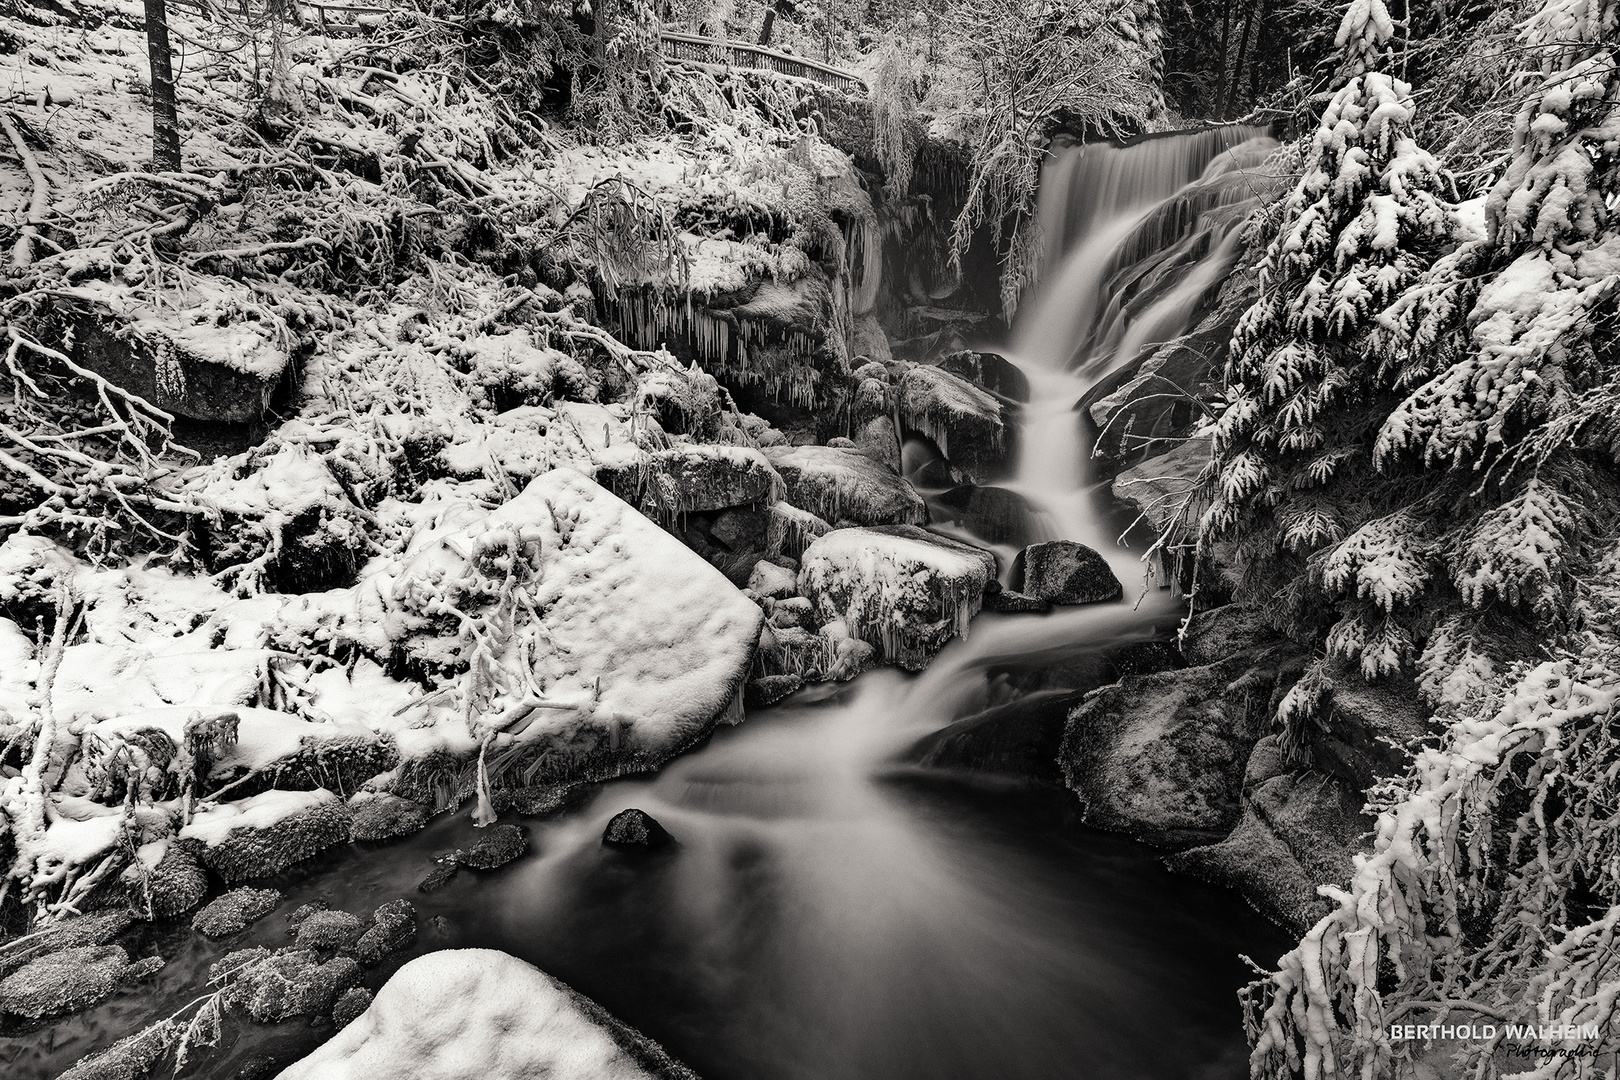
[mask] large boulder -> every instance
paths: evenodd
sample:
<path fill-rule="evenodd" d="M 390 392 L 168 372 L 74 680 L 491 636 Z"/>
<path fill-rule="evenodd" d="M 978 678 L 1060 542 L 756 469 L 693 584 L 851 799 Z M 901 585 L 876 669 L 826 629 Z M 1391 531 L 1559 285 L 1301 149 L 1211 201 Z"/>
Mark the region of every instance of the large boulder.
<path fill-rule="evenodd" d="M 927 505 L 906 480 L 858 450 L 821 446 L 769 447 L 765 452 L 786 484 L 787 502 L 829 523 L 851 522 L 863 526 L 927 524 Z"/>
<path fill-rule="evenodd" d="M 987 543 L 1016 545 L 1021 548 L 1045 540 L 1051 536 L 1051 531 L 1041 512 L 1020 494 L 1004 487 L 964 484 L 952 488 L 933 498 L 932 505 L 940 518 L 956 523 Z"/>
<path fill-rule="evenodd" d="M 385 625 L 397 650 L 425 665 L 456 662 L 463 647 L 459 620 L 445 620 L 447 605 L 469 618 L 483 617 L 506 587 L 519 597 L 490 681 L 501 689 L 488 704 L 489 756 L 503 759 L 505 776 L 533 784 L 597 778 L 653 767 L 707 734 L 739 704 L 763 620 L 762 611 L 719 571 L 628 504 L 578 472 L 564 468 L 545 473 L 494 511 L 470 504 L 444 515 L 440 528 L 422 531 L 398 561 L 378 561 L 362 588 L 360 632 Z M 486 574 L 487 559 L 529 563 L 510 587 Z M 465 731 L 462 719 L 446 711 L 440 725 Z M 418 797 L 427 793 L 397 787 L 395 792 Z M 530 686 L 544 686 L 544 699 L 535 698 Z M 380 608 L 367 618 L 373 598 Z"/>
<path fill-rule="evenodd" d="M 975 778 L 990 779 L 1021 785 L 1063 787 L 1063 778 L 1057 762 L 1069 711 L 1077 702 L 1078 694 L 1049 693 L 1032 695 L 971 715 L 923 738 L 906 753 L 906 759 L 924 767 Z"/>
<path fill-rule="evenodd" d="M 240 932 L 275 909 L 282 901 L 282 893 L 277 890 L 240 887 L 223 893 L 197 912 L 192 923 L 194 929 L 210 938 L 219 938 Z"/>
<path fill-rule="evenodd" d="M 112 281 L 89 281 L 54 291 L 73 330 L 73 350 L 76 361 L 120 387 L 178 415 L 204 421 L 252 422 L 260 419 L 293 359 L 291 331 L 243 286 L 223 278 L 189 274 L 184 285 L 156 296 Z"/>
<path fill-rule="evenodd" d="M 1242 817 L 1229 835 L 1217 843 L 1173 854 L 1166 860 L 1168 867 L 1238 891 L 1261 913 L 1299 933 L 1325 915 L 1330 904 L 1316 893 L 1321 884 L 1343 884 L 1351 874 L 1353 857 L 1363 846 L 1374 821 L 1362 813 L 1363 797 L 1338 777 L 1315 771 L 1281 773 L 1255 782 L 1245 798 Z M 1264 753 L 1264 746 L 1256 748 L 1255 758 L 1281 757 Z"/>
<path fill-rule="evenodd" d="M 951 637 L 966 634 L 971 617 L 979 611 L 985 590 L 995 576 L 995 561 L 989 552 L 909 526 L 839 529 L 815 541 L 804 553 L 799 578 L 800 593 L 811 601 L 823 622 L 840 620 L 853 636 L 873 646 L 883 658 L 911 670 L 920 670 Z"/>
<path fill-rule="evenodd" d="M 134 974 L 125 949 L 114 945 L 83 945 L 60 950 L 34 960 L 0 981 L 0 1013 L 35 1019 L 83 1009 L 111 995 L 125 979 Z"/>
<path fill-rule="evenodd" d="M 903 427 L 929 437 L 952 464 L 979 482 L 1004 469 L 1011 443 L 1010 430 L 1001 402 L 993 395 L 962 378 L 938 368 L 918 366 L 908 370 L 898 383 L 898 407 Z"/>
<path fill-rule="evenodd" d="M 401 1080 L 522 1080 L 533 1077 L 580 1080 L 696 1080 L 694 1073 L 677 1063 L 655 1043 L 616 1020 L 592 1002 L 523 961 L 496 950 L 467 949 L 435 952 L 406 963 L 378 992 L 368 1009 L 312 1054 L 280 1073 L 279 1080 L 364 1080 L 381 1075 Z"/>
<path fill-rule="evenodd" d="M 1290 644 L 1257 648 L 1210 664 L 1131 676 L 1092 692 L 1071 712 L 1059 754 L 1067 785 L 1079 795 L 1088 824 L 1125 833 L 1159 846 L 1182 848 L 1215 842 L 1225 837 L 1241 818 L 1244 777 L 1252 749 L 1269 730 L 1278 702 L 1304 669 L 1304 653 Z"/>
<path fill-rule="evenodd" d="M 1005 398 L 1022 403 L 1030 400 L 1030 386 L 1027 375 L 999 354 L 964 350 L 941 357 L 936 364 L 939 369 L 977 384 Z"/>
<path fill-rule="evenodd" d="M 1054 604 L 1073 605 L 1118 600 L 1123 596 L 1123 587 L 1104 558 L 1093 549 L 1073 541 L 1055 540 L 1033 544 L 1023 549 L 1015 559 L 1011 571 L 1011 586 L 1013 590 Z"/>

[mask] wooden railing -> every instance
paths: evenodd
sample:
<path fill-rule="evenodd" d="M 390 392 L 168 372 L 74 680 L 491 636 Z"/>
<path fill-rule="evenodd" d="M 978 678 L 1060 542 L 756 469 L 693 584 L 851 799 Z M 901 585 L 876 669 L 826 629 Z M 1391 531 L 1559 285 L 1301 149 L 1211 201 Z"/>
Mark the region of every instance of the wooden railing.
<path fill-rule="evenodd" d="M 862 95 L 869 90 L 864 80 L 850 72 L 806 58 L 743 42 L 724 41 L 678 32 L 662 32 L 660 36 L 661 51 L 667 59 L 679 62 L 700 63 L 733 68 L 770 71 L 796 78 L 808 79 L 835 90 Z M 340 0 L 294 0 L 303 23 L 329 34 L 355 33 L 378 21 L 389 12 L 390 7 Z"/>
<path fill-rule="evenodd" d="M 663 54 L 670 60 L 711 64 L 727 67 L 771 71 L 792 77 L 812 80 L 830 88 L 863 95 L 868 91 L 865 81 L 852 73 L 802 57 L 742 42 L 722 41 L 678 32 L 664 32 L 660 35 Z"/>

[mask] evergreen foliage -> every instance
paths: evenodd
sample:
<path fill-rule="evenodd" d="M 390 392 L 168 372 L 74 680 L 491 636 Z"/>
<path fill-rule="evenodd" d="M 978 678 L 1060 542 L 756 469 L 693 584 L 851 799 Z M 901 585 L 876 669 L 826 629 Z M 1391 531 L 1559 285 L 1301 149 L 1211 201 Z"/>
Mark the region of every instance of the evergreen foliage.
<path fill-rule="evenodd" d="M 1413 1076 L 1440 1052 L 1389 1038 L 1392 1023 L 1596 1024 L 1602 1053 L 1617 1047 L 1608 1027 L 1620 984 L 1613 948 L 1620 921 L 1620 864 L 1612 856 L 1619 753 L 1611 730 L 1620 693 L 1620 495 L 1614 439 L 1620 370 L 1613 342 L 1620 277 L 1620 100 L 1614 0 L 1549 0 L 1520 24 L 1512 142 L 1484 198 L 1483 231 L 1444 203 L 1451 179 L 1410 140 L 1396 154 L 1368 152 L 1369 133 L 1415 121 L 1405 86 L 1373 69 L 1354 76 L 1328 107 L 1262 266 L 1268 285 L 1235 334 L 1229 400 L 1217 431 L 1217 472 L 1203 539 L 1233 538 L 1255 565 L 1248 586 L 1275 597 L 1291 632 L 1374 678 L 1411 671 L 1444 729 L 1436 741 L 1412 748 L 1411 768 L 1370 792 L 1378 829 L 1345 888 L 1323 886 L 1336 906 L 1250 995 L 1255 1077 Z M 1560 1055 L 1560 1041 L 1505 1047 L 1502 1039 L 1464 1041 L 1456 1062 L 1477 1078 L 1583 1076 L 1583 1057 Z M 1284 701 L 1278 715 L 1296 751 L 1335 670 L 1321 661 Z M 1379 63 L 1385 31 L 1357 0 L 1346 18 L 1344 71 Z M 1325 599 L 1337 605 L 1331 627 L 1310 617 Z"/>

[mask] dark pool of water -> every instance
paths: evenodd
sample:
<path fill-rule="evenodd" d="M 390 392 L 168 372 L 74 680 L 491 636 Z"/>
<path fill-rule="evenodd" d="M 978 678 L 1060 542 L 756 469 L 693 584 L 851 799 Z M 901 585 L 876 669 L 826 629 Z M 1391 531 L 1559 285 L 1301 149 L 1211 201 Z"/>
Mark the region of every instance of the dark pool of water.
<path fill-rule="evenodd" d="M 442 947 L 494 947 L 519 955 L 563 979 L 656 1039 L 709 1080 L 1136 1080 L 1236 1080 L 1246 1074 L 1235 990 L 1247 979 L 1240 952 L 1268 961 L 1288 946 L 1285 937 L 1228 893 L 1166 872 L 1152 849 L 1074 824 L 1072 798 L 1062 793 L 1009 794 L 923 780 L 810 784 L 790 767 L 795 752 L 759 756 L 772 740 L 816 739 L 817 708 L 791 707 L 760 715 L 655 778 L 617 782 L 561 821 L 530 824 L 537 851 L 491 875 L 468 873 L 434 894 L 416 892 L 435 855 L 470 843 L 476 835 L 464 812 L 401 842 L 338 849 L 283 876 L 284 906 L 235 940 L 212 944 L 178 926 L 143 928 L 133 947 L 170 960 L 155 979 L 61 1023 L 0 1037 L 0 1072 L 10 1080 L 43 1080 L 198 995 L 207 964 L 234 947 L 287 944 L 286 913 L 315 898 L 364 916 L 383 901 L 406 895 L 419 907 L 422 939 L 409 956 Z M 270 1028 L 231 1023 L 222 1046 L 197 1058 L 191 1076 L 271 1075 L 330 1033 L 296 1019 Z M 602 848 L 595 839 L 606 816 L 628 804 L 651 809 L 682 842 L 673 851 L 640 857 Z M 374 988 L 407 956 L 367 973 Z"/>

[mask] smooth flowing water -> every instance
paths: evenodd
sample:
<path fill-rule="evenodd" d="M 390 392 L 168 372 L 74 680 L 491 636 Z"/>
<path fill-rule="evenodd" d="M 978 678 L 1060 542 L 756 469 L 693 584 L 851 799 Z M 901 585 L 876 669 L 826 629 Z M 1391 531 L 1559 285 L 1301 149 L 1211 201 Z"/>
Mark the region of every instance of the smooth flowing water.
<path fill-rule="evenodd" d="M 1030 616 L 983 615 L 920 676 L 877 670 L 846 686 L 819 688 L 749 718 L 653 777 L 606 784 L 584 808 L 530 827 L 535 854 L 487 878 L 464 874 L 439 893 L 415 893 L 432 855 L 471 842 L 465 814 L 392 846 L 356 846 L 287 875 L 288 905 L 318 898 L 358 912 L 408 894 L 423 914 L 422 949 L 474 945 L 504 948 L 562 978 L 663 1043 L 708 1080 L 1233 1080 L 1246 1074 L 1235 991 L 1247 978 L 1239 953 L 1269 961 L 1286 940 L 1229 894 L 1165 872 L 1154 850 L 1074 825 L 1076 806 L 1067 792 L 988 793 L 897 765 L 918 739 L 1015 694 L 1035 671 L 1041 686 L 1063 688 L 1062 671 L 1174 624 L 1178 598 L 1143 586 L 1137 555 L 1115 543 L 1116 521 L 1093 480 L 1078 401 L 1095 382 L 1146 346 L 1184 332 L 1205 292 L 1230 265 L 1227 175 L 1264 147 L 1244 142 L 1256 133 L 1234 130 L 1127 147 L 1071 149 L 1052 165 L 1042 214 L 1055 231 L 1042 295 L 1018 330 L 1011 355 L 1032 383 L 1013 488 L 1045 516 L 1047 531 L 1102 550 L 1128 588 L 1125 601 Z M 171 960 L 152 991 L 122 996 L 52 1031 L 0 1041 L 0 1064 L 9 1078 L 45 1077 L 185 1000 L 223 946 L 155 927 L 156 944 Z M 227 1076 L 265 1051 L 282 1058 L 315 1042 L 314 1032 L 298 1024 L 243 1032 L 202 1060 L 206 1075 Z M 630 806 L 652 813 L 679 841 L 672 849 L 638 856 L 601 846 L 607 819 Z M 249 932 L 251 943 L 285 943 L 279 915 Z"/>

